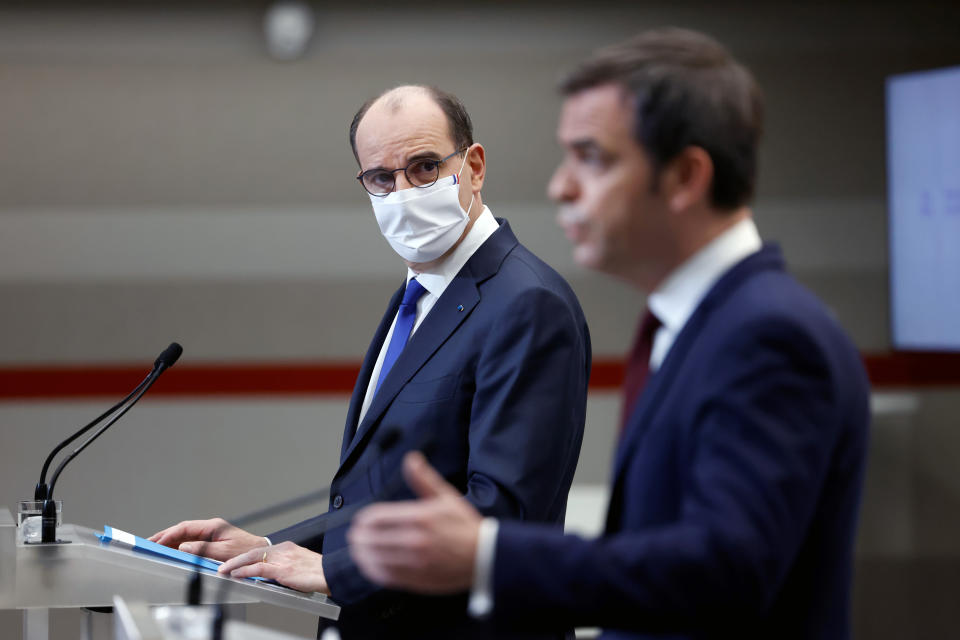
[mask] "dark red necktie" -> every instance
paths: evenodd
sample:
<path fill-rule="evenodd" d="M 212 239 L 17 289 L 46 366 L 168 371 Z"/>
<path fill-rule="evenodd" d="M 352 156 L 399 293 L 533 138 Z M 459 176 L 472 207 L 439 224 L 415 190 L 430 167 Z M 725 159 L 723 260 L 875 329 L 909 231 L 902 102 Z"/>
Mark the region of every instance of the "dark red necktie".
<path fill-rule="evenodd" d="M 624 399 L 621 418 L 621 433 L 623 432 L 650 374 L 650 368 L 649 364 L 654 336 L 661 325 L 660 321 L 648 308 L 640 323 L 632 350 L 626 366 L 623 395 Z"/>

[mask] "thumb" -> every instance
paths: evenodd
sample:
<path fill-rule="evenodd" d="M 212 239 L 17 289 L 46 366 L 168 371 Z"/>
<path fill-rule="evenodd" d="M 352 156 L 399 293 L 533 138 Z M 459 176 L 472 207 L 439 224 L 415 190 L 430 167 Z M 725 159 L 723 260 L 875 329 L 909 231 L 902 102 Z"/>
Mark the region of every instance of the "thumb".
<path fill-rule="evenodd" d="M 196 555 L 203 549 L 204 542 L 185 542 L 179 545 L 178 550 Z"/>
<path fill-rule="evenodd" d="M 427 461 L 423 454 L 418 451 L 413 451 L 406 454 L 403 461 L 403 472 L 406 483 L 419 498 L 429 498 L 438 497 L 446 494 L 450 494 L 459 496 L 459 492 L 440 475 Z"/>

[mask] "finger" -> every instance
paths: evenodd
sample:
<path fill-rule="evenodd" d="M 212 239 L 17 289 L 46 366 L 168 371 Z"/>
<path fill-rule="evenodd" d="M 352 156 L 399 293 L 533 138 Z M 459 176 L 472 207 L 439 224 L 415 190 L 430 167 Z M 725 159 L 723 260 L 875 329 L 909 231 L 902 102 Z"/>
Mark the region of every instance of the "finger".
<path fill-rule="evenodd" d="M 200 541 L 193 541 L 191 542 L 186 542 L 182 543 L 178 546 L 178 550 L 200 556 L 201 552 L 209 553 L 209 547 L 213 544 Z"/>
<path fill-rule="evenodd" d="M 427 551 L 432 544 L 429 536 L 425 535 L 423 531 L 419 529 L 406 528 L 398 530 L 392 530 L 388 532 L 372 530 L 366 531 L 358 531 L 351 535 L 348 531 L 348 541 L 351 546 L 356 546 L 373 553 L 405 553 L 418 554 Z"/>
<path fill-rule="evenodd" d="M 266 575 L 272 572 L 272 566 L 261 562 L 257 562 L 245 565 L 231 571 L 229 576 L 236 578 L 262 577 L 273 579 L 273 575 Z"/>
<path fill-rule="evenodd" d="M 171 543 L 181 536 L 177 533 L 180 529 L 180 525 L 178 524 L 160 531 L 149 538 L 151 541 L 168 546 L 176 546 Z"/>
<path fill-rule="evenodd" d="M 177 534 L 174 532 L 168 532 L 159 535 L 153 542 L 172 548 L 177 548 L 181 543 L 190 539 L 189 537 Z"/>
<path fill-rule="evenodd" d="M 180 529 L 185 522 L 181 522 L 174 525 L 165 528 L 155 533 L 147 539 L 155 542 L 159 541 L 159 540 L 168 536 L 172 533 Z"/>
<path fill-rule="evenodd" d="M 412 585 L 419 572 L 422 572 L 422 566 L 408 555 L 394 555 L 359 554 L 354 557 L 360 570 L 375 582 L 388 587 L 407 587 Z"/>
<path fill-rule="evenodd" d="M 424 561 L 422 553 L 412 552 L 408 549 L 395 549 L 389 550 L 379 549 L 361 548 L 359 555 L 362 555 L 365 562 L 379 566 L 384 570 L 393 572 L 402 571 L 414 571 L 418 569 L 423 569 Z"/>
<path fill-rule="evenodd" d="M 180 544 L 178 550 L 196 555 L 223 561 L 231 558 L 236 555 L 236 550 L 232 550 L 224 543 L 216 542 L 193 541 Z"/>
<path fill-rule="evenodd" d="M 188 541 L 204 540 L 212 538 L 219 528 L 219 523 L 215 520 L 196 520 L 192 521 L 184 521 L 159 533 L 159 537 L 154 541 L 167 546 L 175 548 L 182 543 Z"/>
<path fill-rule="evenodd" d="M 239 567 L 252 564 L 256 562 L 262 562 L 264 552 L 267 548 L 259 548 L 238 555 L 232 558 L 228 559 L 218 568 L 218 572 L 223 573 L 228 573 Z"/>
<path fill-rule="evenodd" d="M 458 491 L 451 485 L 429 464 L 423 454 L 417 451 L 413 451 L 406 454 L 403 461 L 403 474 L 408 485 L 418 497 L 423 498 L 437 497 L 447 494 L 459 495 Z"/>
<path fill-rule="evenodd" d="M 376 584 L 387 587 L 404 587 L 399 577 L 405 570 L 399 567 L 396 559 L 388 556 L 384 557 L 376 553 L 371 552 L 364 548 L 352 546 L 348 547 L 351 556 L 363 575 Z"/>
<path fill-rule="evenodd" d="M 157 542 L 164 534 L 168 530 L 164 529 L 148 537 L 147 540 L 151 541 L 152 542 Z"/>
<path fill-rule="evenodd" d="M 360 547 L 350 547 L 350 554 L 358 566 L 366 573 L 375 573 L 383 579 L 383 576 L 390 573 L 397 564 L 395 559 L 390 556 L 386 556 L 368 549 Z"/>
<path fill-rule="evenodd" d="M 376 584 L 389 588 L 400 588 L 402 587 L 392 573 L 375 564 L 371 565 L 362 564 L 359 560 L 357 563 L 361 571 L 368 579 Z"/>

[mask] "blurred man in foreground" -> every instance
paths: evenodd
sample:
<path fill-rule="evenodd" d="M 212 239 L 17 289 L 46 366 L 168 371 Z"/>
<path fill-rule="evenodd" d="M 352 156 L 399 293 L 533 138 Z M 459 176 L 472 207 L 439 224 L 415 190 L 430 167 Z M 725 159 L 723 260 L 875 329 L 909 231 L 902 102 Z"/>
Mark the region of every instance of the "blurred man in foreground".
<path fill-rule="evenodd" d="M 370 506 L 358 514 L 348 535 L 351 553 L 364 574 L 380 584 L 428 593 L 473 592 L 474 614 L 529 627 L 602 626 L 608 637 L 848 638 L 852 553 L 868 431 L 868 385 L 857 351 L 821 303 L 786 273 L 779 248 L 761 242 L 748 205 L 754 190 L 756 156 L 762 121 L 761 94 L 749 72 L 712 39 L 694 32 L 672 29 L 647 33 L 599 52 L 576 69 L 560 86 L 565 98 L 557 134 L 565 154 L 548 187 L 549 195 L 560 204 L 559 216 L 579 264 L 622 278 L 650 295 L 627 368 L 622 431 L 615 458 L 610 504 L 603 537 L 587 540 L 528 523 L 484 518 L 435 473 L 422 456 L 409 453 L 404 467 L 408 483 L 421 500 Z"/>
<path fill-rule="evenodd" d="M 485 148 L 474 141 L 471 120 L 458 98 L 435 88 L 403 85 L 365 103 L 354 117 L 349 136 L 359 168 L 358 181 L 369 197 L 380 231 L 406 265 L 405 279 L 389 303 L 365 357 L 347 415 L 339 467 L 333 476 L 329 512 L 262 538 L 217 520 L 183 522 L 153 536 L 154 541 L 228 561 L 219 569 L 239 577 L 264 576 L 296 589 L 329 593 L 342 608 L 338 624 L 343 638 L 476 638 L 504 637 L 486 622 L 467 618 L 465 597 L 425 598 L 385 591 L 362 576 L 346 548 L 346 519 L 339 515 L 369 501 L 411 496 L 398 476 L 405 449 L 428 446 L 441 473 L 477 511 L 496 517 L 527 520 L 560 529 L 583 435 L 586 395 L 591 360 L 589 336 L 580 306 L 570 287 L 557 273 L 518 242 L 505 219 L 496 219 L 480 197 L 486 170 Z M 391 433 L 399 434 L 393 447 L 382 444 Z"/>

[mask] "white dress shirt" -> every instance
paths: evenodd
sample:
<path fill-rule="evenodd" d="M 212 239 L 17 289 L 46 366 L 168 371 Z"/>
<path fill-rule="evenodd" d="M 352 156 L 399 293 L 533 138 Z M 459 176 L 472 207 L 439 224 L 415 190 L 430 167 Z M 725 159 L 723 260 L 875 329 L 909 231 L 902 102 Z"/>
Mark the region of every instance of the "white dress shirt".
<path fill-rule="evenodd" d="M 408 268 L 407 282 L 414 278 L 427 290 L 418 300 L 415 321 L 410 335 L 412 336 L 452 280 L 481 245 L 498 229 L 499 225 L 488 207 L 485 207 L 463 239 L 447 257 L 428 271 L 418 272 Z M 397 318 L 396 314 L 383 343 L 369 380 L 356 427 L 362 422 L 373 399 L 385 356 L 392 337 Z"/>
<path fill-rule="evenodd" d="M 676 338 L 705 295 L 723 274 L 743 259 L 761 248 L 762 242 L 755 224 L 748 216 L 722 233 L 672 272 L 647 299 L 648 309 L 663 323 L 654 336 L 649 364 L 651 372 L 656 371 L 664 360 Z"/>
<path fill-rule="evenodd" d="M 721 276 L 736 264 L 761 248 L 762 242 L 755 224 L 748 216 L 725 231 L 675 269 L 647 299 L 648 308 L 663 323 L 654 336 L 649 363 L 651 372 L 656 371 L 665 359 L 676 338 L 703 298 Z M 479 531 L 473 584 L 468 607 L 469 614 L 483 618 L 493 610 L 493 603 L 491 582 L 499 521 L 493 518 L 484 518 Z"/>

